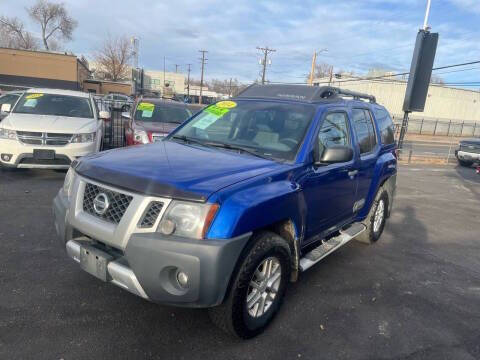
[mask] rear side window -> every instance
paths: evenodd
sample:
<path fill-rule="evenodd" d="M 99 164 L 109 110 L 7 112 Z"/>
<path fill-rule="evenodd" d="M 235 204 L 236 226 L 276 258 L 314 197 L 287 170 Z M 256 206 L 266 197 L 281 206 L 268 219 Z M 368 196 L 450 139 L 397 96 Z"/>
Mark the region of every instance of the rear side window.
<path fill-rule="evenodd" d="M 395 140 L 394 139 L 395 130 L 393 122 L 389 114 L 386 110 L 381 108 L 378 108 L 374 110 L 375 117 L 377 121 L 378 126 L 382 143 L 385 145 L 393 144 Z"/>
<path fill-rule="evenodd" d="M 359 144 L 360 150 L 360 154 L 365 154 L 371 152 L 374 148 L 376 144 L 376 137 L 374 127 L 371 116 L 369 111 L 364 109 L 352 109 L 354 128 Z"/>

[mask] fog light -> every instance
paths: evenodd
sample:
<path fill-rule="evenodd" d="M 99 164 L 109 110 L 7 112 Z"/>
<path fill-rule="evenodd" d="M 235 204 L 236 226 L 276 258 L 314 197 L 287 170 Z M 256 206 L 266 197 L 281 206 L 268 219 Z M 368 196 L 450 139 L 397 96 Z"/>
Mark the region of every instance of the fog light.
<path fill-rule="evenodd" d="M 1 159 L 6 162 L 9 162 L 12 156 L 12 154 L 1 154 Z"/>
<path fill-rule="evenodd" d="M 176 225 L 172 220 L 164 220 L 160 223 L 159 228 L 160 232 L 165 235 L 170 235 L 175 231 Z"/>
<path fill-rule="evenodd" d="M 177 280 L 180 286 L 184 288 L 187 287 L 188 283 L 188 275 L 185 273 L 181 271 L 180 270 L 177 274 Z"/>

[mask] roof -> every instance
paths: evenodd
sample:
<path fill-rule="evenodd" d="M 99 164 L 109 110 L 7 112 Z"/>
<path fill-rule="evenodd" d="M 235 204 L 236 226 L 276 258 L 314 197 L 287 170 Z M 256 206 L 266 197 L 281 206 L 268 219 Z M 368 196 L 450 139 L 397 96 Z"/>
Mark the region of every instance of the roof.
<path fill-rule="evenodd" d="M 236 96 L 236 98 L 261 99 L 267 99 L 286 100 L 313 103 L 331 101 L 337 101 L 344 96 L 348 96 L 357 99 L 366 99 L 371 102 L 375 102 L 375 97 L 371 95 L 359 93 L 343 89 L 326 86 L 292 85 L 288 84 L 269 84 L 267 85 L 253 84 Z"/>
<path fill-rule="evenodd" d="M 81 91 L 67 90 L 58 89 L 38 88 L 34 88 L 26 90 L 26 93 L 40 93 L 58 95 L 74 96 L 88 98 L 90 97 L 90 94 Z"/>

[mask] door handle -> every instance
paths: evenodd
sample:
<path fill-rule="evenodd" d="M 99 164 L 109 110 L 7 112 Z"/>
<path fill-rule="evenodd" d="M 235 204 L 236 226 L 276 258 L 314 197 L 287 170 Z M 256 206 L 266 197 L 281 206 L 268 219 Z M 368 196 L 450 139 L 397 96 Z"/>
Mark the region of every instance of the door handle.
<path fill-rule="evenodd" d="M 351 178 L 355 177 L 358 173 L 358 170 L 351 170 L 353 171 L 348 171 L 348 176 Z"/>

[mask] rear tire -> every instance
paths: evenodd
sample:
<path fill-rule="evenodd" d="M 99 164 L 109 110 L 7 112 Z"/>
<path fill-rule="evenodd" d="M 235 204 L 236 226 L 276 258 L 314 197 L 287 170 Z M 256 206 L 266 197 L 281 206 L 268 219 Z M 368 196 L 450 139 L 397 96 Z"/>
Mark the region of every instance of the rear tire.
<path fill-rule="evenodd" d="M 273 319 L 281 306 L 290 276 L 291 253 L 288 243 L 278 235 L 270 232 L 263 232 L 256 235 L 247 249 L 238 269 L 232 276 L 232 283 L 226 298 L 222 304 L 209 310 L 209 314 L 213 323 L 226 332 L 240 338 L 247 339 L 258 335 L 266 328 Z"/>
<path fill-rule="evenodd" d="M 367 244 L 371 244 L 377 241 L 380 237 L 383 231 L 388 213 L 389 199 L 386 189 L 380 188 L 371 207 L 370 211 L 367 217 L 362 223 L 366 226 L 366 230 L 355 238 L 356 240 Z"/>
<path fill-rule="evenodd" d="M 466 161 L 458 159 L 458 163 L 462 166 L 465 167 L 469 167 L 474 163 L 472 162 Z"/>

